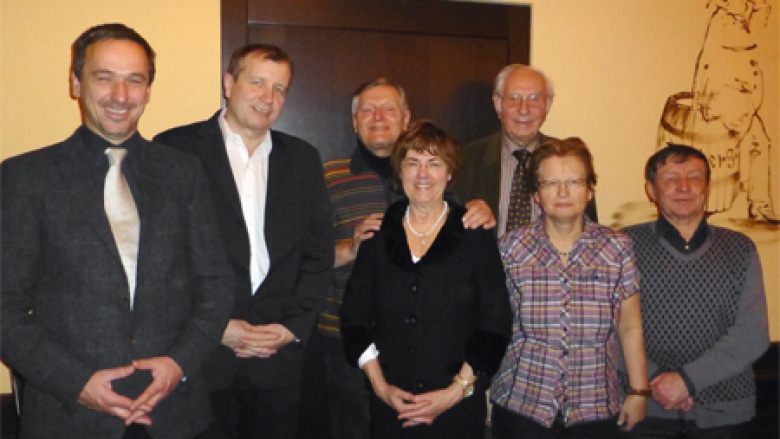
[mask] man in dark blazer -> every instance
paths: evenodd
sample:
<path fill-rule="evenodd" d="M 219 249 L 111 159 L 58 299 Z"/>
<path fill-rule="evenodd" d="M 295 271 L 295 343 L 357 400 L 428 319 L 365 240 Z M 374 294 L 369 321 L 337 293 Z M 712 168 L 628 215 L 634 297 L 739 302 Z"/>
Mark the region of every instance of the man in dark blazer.
<path fill-rule="evenodd" d="M 147 102 L 155 73 L 153 49 L 137 32 L 120 24 L 105 24 L 88 29 L 73 44 L 72 93 L 80 102 L 84 124 L 66 141 L 9 159 L 2 164 L 2 358 L 25 381 L 21 412 L 21 438 L 192 438 L 206 430 L 210 412 L 202 365 L 217 345 L 228 319 L 232 299 L 228 285 L 230 278 L 202 167 L 190 156 L 141 138 L 136 126 Z M 122 241 L 112 233 L 114 223 L 104 209 L 111 200 L 103 195 L 109 163 L 106 156 L 120 149 L 127 150 L 121 168 L 130 189 L 123 192 L 137 206 L 136 270 L 126 272 Z"/>
<path fill-rule="evenodd" d="M 211 430 L 214 437 L 269 438 L 294 438 L 298 419 L 298 405 L 305 344 L 313 330 L 324 295 L 330 281 L 334 243 L 330 210 L 319 154 L 312 146 L 300 139 L 270 129 L 281 113 L 291 76 L 291 61 L 280 48 L 268 45 L 249 45 L 234 52 L 223 82 L 227 105 L 209 120 L 163 132 L 155 139 L 198 156 L 206 168 L 234 275 L 234 309 L 220 347 L 209 363 L 208 368 L 212 386 L 211 400 L 216 420 Z"/>
<path fill-rule="evenodd" d="M 503 68 L 495 78 L 493 97 L 494 107 L 502 125 L 501 131 L 467 145 L 461 151 L 464 168 L 464 174 L 456 184 L 454 189 L 460 200 L 483 199 L 497 217 L 497 234 L 501 237 L 506 231 L 513 172 L 518 162 L 511 153 L 517 150 L 526 150 L 532 152 L 549 138 L 539 131 L 551 107 L 554 95 L 552 83 L 543 72 L 532 67 L 519 64 L 512 64 Z M 593 221 L 597 221 L 595 198 L 586 206 L 586 213 Z M 542 211 L 535 205 L 532 210 L 532 219 L 536 218 Z"/>

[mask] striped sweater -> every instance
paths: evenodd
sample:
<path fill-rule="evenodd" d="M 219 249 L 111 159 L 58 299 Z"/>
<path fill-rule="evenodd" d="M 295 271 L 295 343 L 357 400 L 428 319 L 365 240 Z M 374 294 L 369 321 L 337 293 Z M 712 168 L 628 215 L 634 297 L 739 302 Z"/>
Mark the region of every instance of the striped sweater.
<path fill-rule="evenodd" d="M 338 159 L 326 162 L 324 166 L 325 179 L 328 193 L 332 207 L 333 221 L 337 243 L 351 239 L 355 228 L 367 216 L 373 213 L 383 213 L 391 202 L 400 197 L 392 188 L 392 181 L 380 176 L 366 159 L 366 155 L 371 153 L 360 144 L 350 159 Z M 352 263 L 334 269 L 333 283 L 329 286 L 324 307 L 320 315 L 318 327 L 322 334 L 328 336 L 339 336 L 339 314 L 346 284 L 352 270 Z"/>

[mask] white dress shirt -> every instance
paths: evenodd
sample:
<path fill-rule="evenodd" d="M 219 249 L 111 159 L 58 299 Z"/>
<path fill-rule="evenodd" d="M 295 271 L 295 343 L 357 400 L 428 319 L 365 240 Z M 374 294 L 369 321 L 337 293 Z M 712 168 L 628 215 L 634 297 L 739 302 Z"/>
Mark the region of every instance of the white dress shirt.
<path fill-rule="evenodd" d="M 252 294 L 254 294 L 267 275 L 270 265 L 270 258 L 267 247 L 264 231 L 269 162 L 269 157 L 272 147 L 270 130 L 261 143 L 251 156 L 240 135 L 232 131 L 224 118 L 224 109 L 218 121 L 223 134 L 226 150 L 239 195 L 243 214 L 249 237 L 251 254 L 249 267 L 251 280 Z"/>

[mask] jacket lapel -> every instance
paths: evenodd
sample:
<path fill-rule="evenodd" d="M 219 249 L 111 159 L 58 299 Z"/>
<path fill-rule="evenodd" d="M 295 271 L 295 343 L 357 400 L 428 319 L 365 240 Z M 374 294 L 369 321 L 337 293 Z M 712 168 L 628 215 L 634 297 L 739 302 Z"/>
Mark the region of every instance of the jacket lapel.
<path fill-rule="evenodd" d="M 202 140 L 195 144 L 195 148 L 201 160 L 206 171 L 213 180 L 216 186 L 236 214 L 243 218 L 243 214 L 240 202 L 238 191 L 225 147 L 224 141 L 218 120 L 220 113 L 219 110 L 214 116 L 201 126 L 198 133 Z"/>
<path fill-rule="evenodd" d="M 150 143 L 145 141 L 140 145 L 136 173 L 138 177 L 139 197 L 137 204 L 141 226 L 138 251 L 137 290 L 139 290 L 143 277 L 141 273 L 145 273 L 144 263 L 155 263 L 156 259 L 153 255 L 157 254 L 155 234 L 166 230 L 159 228 L 170 227 L 165 224 L 156 224 L 155 215 L 160 212 L 151 206 L 163 206 L 163 201 L 158 201 L 167 189 L 161 177 L 169 171 L 149 155 L 149 148 L 153 148 Z"/>
<path fill-rule="evenodd" d="M 409 271 L 418 271 L 423 267 L 437 263 L 447 258 L 457 249 L 465 233 L 461 219 L 467 210 L 451 199 L 447 199 L 450 209 L 444 224 L 426 253 L 416 264 L 411 260 L 411 253 L 403 224 L 404 217 L 409 200 L 405 198 L 390 206 L 384 216 L 381 227 L 384 234 L 385 243 L 390 259 L 398 266 Z"/>
<path fill-rule="evenodd" d="M 104 243 L 108 251 L 121 263 L 121 261 L 105 211 L 103 201 L 104 176 L 95 172 L 94 158 L 87 150 L 78 131 L 62 144 L 62 159 L 57 161 L 56 165 L 62 175 L 62 187 L 63 191 L 69 192 L 74 203 L 74 207 L 71 214 L 80 217 L 93 228 L 98 239 Z"/>
<path fill-rule="evenodd" d="M 486 147 L 486 152 L 480 165 L 483 168 L 479 174 L 485 176 L 485 189 L 483 192 L 484 200 L 493 211 L 495 216 L 498 217 L 501 171 L 501 141 L 502 135 L 500 131 L 498 134 L 490 138 Z M 462 200 L 466 202 L 471 200 Z"/>
<path fill-rule="evenodd" d="M 289 194 L 286 180 L 290 177 L 286 173 L 294 164 L 283 139 L 272 130 L 272 149 L 269 157 L 268 176 L 265 215 L 265 232 L 274 231 L 274 233 L 265 233 L 265 239 L 271 262 L 271 269 L 276 266 L 274 257 L 289 253 L 287 247 L 291 247 L 293 243 L 289 241 L 287 232 L 288 228 L 286 214 L 289 210 L 284 207 L 288 201 Z M 305 188 L 290 189 L 295 190 L 305 190 Z"/>

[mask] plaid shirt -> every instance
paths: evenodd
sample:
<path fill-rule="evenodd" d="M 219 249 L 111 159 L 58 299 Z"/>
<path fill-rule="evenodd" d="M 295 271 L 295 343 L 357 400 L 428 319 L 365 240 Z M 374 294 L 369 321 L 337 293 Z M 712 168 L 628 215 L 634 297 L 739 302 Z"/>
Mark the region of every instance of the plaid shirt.
<path fill-rule="evenodd" d="M 638 293 L 638 276 L 630 238 L 623 234 L 592 222 L 586 218 L 583 234 L 574 244 L 565 266 L 544 230 L 544 215 L 530 224 L 509 232 L 502 237 L 499 244 L 507 275 L 507 282 L 514 314 L 512 339 L 491 388 L 491 399 L 495 403 L 550 427 L 559 411 L 566 425 L 581 422 L 605 419 L 618 413 L 622 398 L 616 374 L 619 351 L 616 329 L 619 320 L 620 302 Z"/>

